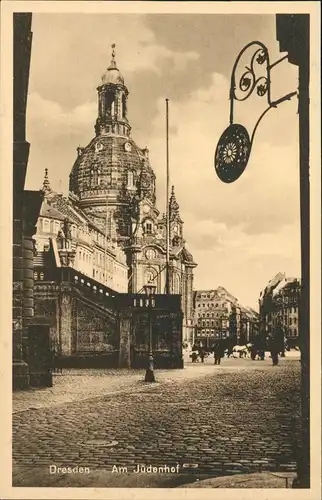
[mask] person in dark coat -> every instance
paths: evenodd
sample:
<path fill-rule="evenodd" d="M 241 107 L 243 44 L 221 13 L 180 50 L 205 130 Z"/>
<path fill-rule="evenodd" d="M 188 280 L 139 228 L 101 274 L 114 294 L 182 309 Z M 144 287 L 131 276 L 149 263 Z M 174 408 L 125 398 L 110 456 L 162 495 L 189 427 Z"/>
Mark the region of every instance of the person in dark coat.
<path fill-rule="evenodd" d="M 268 338 L 268 344 L 272 360 L 273 366 L 277 366 L 278 364 L 278 355 L 280 351 L 280 348 L 278 340 L 274 336 L 270 334 Z"/>
<path fill-rule="evenodd" d="M 251 346 L 250 353 L 251 351 L 251 360 L 255 360 L 256 356 L 258 353 L 258 348 L 254 340 L 254 342 Z"/>
<path fill-rule="evenodd" d="M 223 347 L 220 342 L 216 342 L 214 346 L 214 364 L 216 364 L 220 365 L 221 361 L 222 356 L 223 358 L 224 352 Z"/>
<path fill-rule="evenodd" d="M 260 356 L 260 360 L 264 360 L 265 358 L 265 341 L 262 334 L 261 333 L 258 337 L 257 350 L 258 348 L 258 355 Z"/>
<path fill-rule="evenodd" d="M 200 358 L 202 363 L 204 363 L 205 351 L 204 347 L 202 346 L 200 346 L 198 351 L 199 353 Z"/>

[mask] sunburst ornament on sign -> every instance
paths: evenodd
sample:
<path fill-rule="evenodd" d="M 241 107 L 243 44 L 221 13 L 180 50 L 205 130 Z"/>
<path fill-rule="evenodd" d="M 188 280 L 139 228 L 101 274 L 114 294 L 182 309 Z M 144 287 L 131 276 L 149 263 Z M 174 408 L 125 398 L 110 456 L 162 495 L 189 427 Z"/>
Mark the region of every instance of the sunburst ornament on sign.
<path fill-rule="evenodd" d="M 215 167 L 217 175 L 223 182 L 228 183 L 234 182 L 236 180 L 242 175 L 247 165 L 251 149 L 251 142 L 246 128 L 238 124 L 231 124 L 224 132 L 220 138 L 217 147 L 215 155 Z"/>

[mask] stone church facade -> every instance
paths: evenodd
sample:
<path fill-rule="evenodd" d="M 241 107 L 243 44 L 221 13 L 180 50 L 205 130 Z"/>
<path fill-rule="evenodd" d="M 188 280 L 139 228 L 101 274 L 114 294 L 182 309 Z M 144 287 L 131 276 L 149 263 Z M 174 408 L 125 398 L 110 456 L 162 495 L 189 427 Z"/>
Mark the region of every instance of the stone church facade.
<path fill-rule="evenodd" d="M 148 148 L 140 149 L 131 137 L 131 128 L 127 114 L 129 93 L 115 60 L 115 53 L 113 48 L 111 63 L 102 77 L 102 81 L 98 88 L 98 115 L 95 126 L 95 136 L 86 147 L 77 147 L 77 157 L 70 174 L 69 187 L 70 194 L 84 214 L 112 241 L 125 252 L 128 269 L 128 293 L 143 293 L 143 286 L 152 280 L 157 286 L 156 293 L 165 293 L 166 279 L 166 217 L 159 212 L 156 205 L 156 177 L 150 164 Z M 171 294 L 178 294 L 182 295 L 183 325 L 183 341 L 192 339 L 193 319 L 193 275 L 196 264 L 192 256 L 187 249 L 183 235 L 183 224 L 173 186 L 169 203 L 170 235 L 169 289 Z"/>

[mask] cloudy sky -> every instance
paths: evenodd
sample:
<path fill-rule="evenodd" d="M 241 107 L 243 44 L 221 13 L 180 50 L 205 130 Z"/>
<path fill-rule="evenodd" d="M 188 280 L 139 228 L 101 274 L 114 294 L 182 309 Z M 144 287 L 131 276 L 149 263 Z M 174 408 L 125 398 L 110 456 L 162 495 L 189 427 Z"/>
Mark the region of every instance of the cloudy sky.
<path fill-rule="evenodd" d="M 273 15 L 118 14 L 33 14 L 33 39 L 27 122 L 27 139 L 32 143 L 26 188 L 39 189 L 42 183 L 44 168 L 48 168 L 53 188 L 68 192 L 68 176 L 76 156 L 77 145 L 86 146 L 94 136 L 94 125 L 97 113 L 97 89 L 102 74 L 110 62 L 111 43 L 116 42 L 116 60 L 130 92 L 128 110 L 133 138 L 140 147 L 149 147 L 152 166 L 157 176 L 157 205 L 161 212 L 165 211 L 165 98 L 170 98 L 170 145 L 171 183 L 175 185 L 188 247 L 198 264 L 195 273 L 195 289 L 206 289 L 223 285 L 244 304 L 257 308 L 258 293 L 279 270 L 292 277 L 300 275 L 299 190 L 298 167 L 298 119 L 296 98 L 269 112 L 259 127 L 248 166 L 241 178 L 233 184 L 224 184 L 216 177 L 213 159 L 218 139 L 229 122 L 229 82 L 232 65 L 243 46 L 253 40 L 260 40 L 268 46 L 272 62 L 281 56 L 275 37 L 275 19 Z M 272 97 L 276 98 L 297 89 L 297 68 L 285 61 L 273 70 Z M 256 97 L 237 106 L 235 120 L 247 126 L 250 131 L 265 105 L 263 99 Z"/>

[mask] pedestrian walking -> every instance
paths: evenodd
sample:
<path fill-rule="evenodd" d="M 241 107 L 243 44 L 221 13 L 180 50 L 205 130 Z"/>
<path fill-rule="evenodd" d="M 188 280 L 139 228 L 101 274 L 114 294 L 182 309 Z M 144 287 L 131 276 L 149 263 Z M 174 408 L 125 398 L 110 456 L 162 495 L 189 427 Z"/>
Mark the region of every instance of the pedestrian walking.
<path fill-rule="evenodd" d="M 276 338 L 274 338 L 274 336 L 270 334 L 268 338 L 268 344 L 272 360 L 273 367 L 278 365 L 279 358 L 278 360 L 278 355 L 280 351 L 279 347 L 280 347 L 278 342 Z"/>
<path fill-rule="evenodd" d="M 252 344 L 250 352 L 251 354 L 251 360 L 255 360 L 256 358 L 257 353 L 258 355 L 258 350 L 255 344 Z"/>
<path fill-rule="evenodd" d="M 214 346 L 214 364 L 216 365 L 220 365 L 221 361 L 221 359 L 223 356 L 223 349 L 221 344 L 219 343 L 221 342 L 216 342 Z"/>
<path fill-rule="evenodd" d="M 199 355 L 202 363 L 204 363 L 205 351 L 205 350 L 202 345 L 201 347 L 200 345 L 199 350 Z"/>
<path fill-rule="evenodd" d="M 192 347 L 192 352 L 190 356 L 192 360 L 193 364 L 194 363 L 198 362 L 198 353 L 197 346 L 194 344 Z"/>

